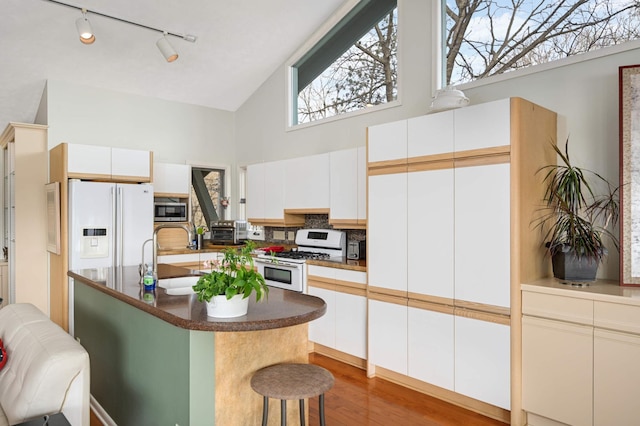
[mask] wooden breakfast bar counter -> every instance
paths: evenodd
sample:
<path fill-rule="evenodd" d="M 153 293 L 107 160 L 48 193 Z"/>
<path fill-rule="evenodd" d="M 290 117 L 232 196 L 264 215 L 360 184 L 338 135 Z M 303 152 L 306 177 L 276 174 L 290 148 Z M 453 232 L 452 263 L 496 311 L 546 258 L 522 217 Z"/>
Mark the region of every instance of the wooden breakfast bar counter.
<path fill-rule="evenodd" d="M 91 396 L 100 406 L 93 407 L 99 416 L 107 416 L 118 425 L 238 425 L 261 424 L 262 398 L 251 389 L 249 382 L 252 374 L 264 366 L 285 362 L 308 363 L 308 322 L 323 315 L 327 306 L 321 298 L 274 288 L 270 289 L 268 300 L 256 303 L 254 295 L 250 296 L 248 315 L 222 319 L 207 317 L 205 304 L 197 301 L 196 295 L 170 295 L 162 288 L 157 288 L 152 300 L 144 300 L 139 281 L 140 277 L 136 266 L 69 271 L 74 313 L 70 317 L 74 335 L 89 352 L 91 363 Z M 158 271 L 159 279 L 198 274 L 187 269 L 161 264 Z M 279 404 L 275 399 L 270 407 L 270 424 L 279 424 Z M 287 417 L 293 422 L 299 417 L 293 403 Z"/>

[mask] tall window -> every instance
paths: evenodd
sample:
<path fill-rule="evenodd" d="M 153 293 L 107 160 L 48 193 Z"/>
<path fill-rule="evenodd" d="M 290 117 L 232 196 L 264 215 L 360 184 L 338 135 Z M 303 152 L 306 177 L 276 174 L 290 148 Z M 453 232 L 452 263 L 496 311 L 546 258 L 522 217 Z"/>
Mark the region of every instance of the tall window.
<path fill-rule="evenodd" d="M 191 208 L 193 222 L 197 227 L 202 226 L 209 228 L 211 222 L 224 218 L 223 210 L 226 208 L 225 203 L 228 199 L 225 195 L 224 191 L 225 185 L 225 170 L 221 169 L 206 168 L 193 166 L 192 171 Z"/>
<path fill-rule="evenodd" d="M 640 34 L 640 2 L 635 0 L 446 0 L 443 7 L 445 60 L 443 71 L 445 84 L 460 84 L 489 76 L 548 62 L 632 40 L 638 39 Z"/>
<path fill-rule="evenodd" d="M 397 0 L 370 0 L 361 2 L 306 54 L 291 67 L 293 90 L 292 124 L 306 123 L 397 100 Z"/>

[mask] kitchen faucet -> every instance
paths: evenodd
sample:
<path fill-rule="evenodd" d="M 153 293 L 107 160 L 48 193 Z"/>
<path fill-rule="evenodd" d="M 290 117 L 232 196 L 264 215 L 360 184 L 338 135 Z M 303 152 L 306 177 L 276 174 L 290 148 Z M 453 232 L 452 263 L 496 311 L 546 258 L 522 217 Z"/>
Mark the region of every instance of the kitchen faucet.
<path fill-rule="evenodd" d="M 193 234 L 191 228 L 187 225 L 183 224 L 171 223 L 161 224 L 156 226 L 153 233 L 153 242 L 152 246 L 153 250 L 153 269 L 157 274 L 157 266 L 158 268 L 157 259 L 157 255 L 158 247 L 157 236 L 158 232 L 162 229 L 169 228 L 182 228 L 187 232 L 188 236 L 188 243 L 187 248 L 193 249 L 195 247 L 193 243 Z M 143 244 L 143 250 L 144 248 L 144 242 Z"/>

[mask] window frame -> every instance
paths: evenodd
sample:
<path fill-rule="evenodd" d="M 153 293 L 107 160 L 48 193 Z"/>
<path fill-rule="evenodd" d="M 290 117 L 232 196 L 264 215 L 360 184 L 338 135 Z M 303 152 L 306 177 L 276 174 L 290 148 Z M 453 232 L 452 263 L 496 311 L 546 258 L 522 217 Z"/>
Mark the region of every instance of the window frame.
<path fill-rule="evenodd" d="M 227 165 L 219 164 L 195 162 L 189 162 L 191 169 L 196 168 L 202 168 L 206 169 L 219 170 L 224 172 L 223 183 L 223 197 L 229 197 L 231 193 L 231 180 L 232 182 L 231 166 Z M 216 211 L 218 214 L 219 220 L 225 220 L 229 218 L 231 213 L 228 211 L 236 209 L 230 208 L 220 210 L 222 211 Z M 193 178 L 190 174 L 190 182 L 189 203 L 191 206 L 191 193 L 193 186 Z M 231 200 L 230 206 L 233 206 L 233 200 Z M 209 226 L 207 223 L 207 230 Z"/>

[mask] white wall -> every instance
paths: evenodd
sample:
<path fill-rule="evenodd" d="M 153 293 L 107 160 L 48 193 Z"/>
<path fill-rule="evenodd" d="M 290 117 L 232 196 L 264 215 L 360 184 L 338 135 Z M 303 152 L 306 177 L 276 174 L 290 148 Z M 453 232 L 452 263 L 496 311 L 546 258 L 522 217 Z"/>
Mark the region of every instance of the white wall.
<path fill-rule="evenodd" d="M 293 130 L 286 131 L 286 68 L 284 64 L 236 113 L 236 141 L 239 161 L 247 164 L 366 145 L 366 126 L 426 114 L 432 95 L 433 57 L 431 31 L 431 2 L 399 0 L 399 64 L 401 105 L 396 107 Z M 633 43 L 634 49 L 620 52 L 616 48 L 608 50 L 614 54 L 555 68 L 542 67 L 536 72 L 517 77 L 497 78 L 461 87 L 474 104 L 514 96 L 522 97 L 559 113 L 559 138 L 561 142 L 570 133 L 572 158 L 576 164 L 597 171 L 613 183 L 618 183 L 618 66 L 640 63 L 640 46 Z M 598 274 L 603 278 L 618 279 L 618 254 L 611 248 L 608 259 Z"/>
<path fill-rule="evenodd" d="M 117 92 L 59 81 L 49 80 L 47 86 L 47 110 L 49 130 L 48 134 L 49 148 L 63 142 L 149 150 L 153 150 L 155 161 L 163 162 L 186 163 L 235 164 L 233 113 L 204 107 Z"/>

